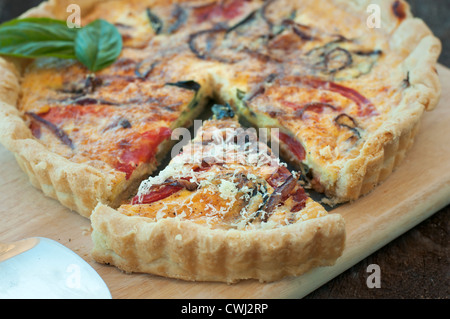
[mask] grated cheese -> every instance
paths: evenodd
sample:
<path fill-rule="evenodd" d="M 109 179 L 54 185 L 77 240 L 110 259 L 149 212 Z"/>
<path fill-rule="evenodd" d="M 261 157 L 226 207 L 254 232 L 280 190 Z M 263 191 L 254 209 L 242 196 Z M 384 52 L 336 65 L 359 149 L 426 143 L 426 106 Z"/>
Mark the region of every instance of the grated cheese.
<path fill-rule="evenodd" d="M 274 189 L 260 176 L 270 176 L 281 166 L 287 166 L 280 162 L 278 157 L 272 155 L 269 148 L 264 145 L 257 147 L 251 142 L 238 143 L 242 138 L 241 134 L 250 134 L 249 140 L 252 141 L 252 132 L 246 132 L 235 127 L 218 128 L 206 125 L 200 128 L 196 138 L 185 146 L 182 152 L 175 156 L 167 167 L 162 170 L 158 176 L 150 177 L 140 185 L 138 195 L 142 196 L 148 193 L 153 185 L 161 185 L 169 179 L 183 178 L 198 184 L 197 191 L 191 193 L 187 191 L 172 201 L 164 201 L 156 215 L 156 220 L 167 218 L 168 214 L 176 218 L 189 220 L 190 216 L 201 216 L 201 220 L 210 226 L 221 222 L 226 215 L 233 213 L 233 220 L 226 221 L 232 228 L 243 229 L 270 228 L 285 222 L 286 217 L 275 223 L 269 219 L 265 222 L 261 221 L 266 213 L 261 210 L 264 203 Z M 217 204 L 208 201 L 208 197 L 214 198 L 216 196 L 225 201 L 221 204 Z M 201 167 L 205 162 L 212 166 L 205 170 L 194 171 L 195 166 Z M 257 223 L 252 222 L 259 216 Z M 235 215 L 233 209 L 239 209 Z M 205 139 L 210 143 L 202 143 Z"/>
<path fill-rule="evenodd" d="M 236 186 L 236 183 L 226 180 L 222 180 L 218 188 L 219 192 L 219 194 L 222 198 L 227 200 L 231 200 L 235 198 L 238 192 L 238 190 Z"/>

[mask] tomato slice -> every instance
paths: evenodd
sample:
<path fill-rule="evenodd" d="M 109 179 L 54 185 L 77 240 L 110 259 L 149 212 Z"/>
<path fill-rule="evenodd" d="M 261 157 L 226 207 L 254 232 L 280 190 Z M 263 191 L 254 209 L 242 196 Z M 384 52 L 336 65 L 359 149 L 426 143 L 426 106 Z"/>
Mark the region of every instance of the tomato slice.
<path fill-rule="evenodd" d="M 196 18 L 197 23 L 201 23 L 215 17 L 219 17 L 227 19 L 232 19 L 236 17 L 241 13 L 241 9 L 245 1 L 241 0 L 233 0 L 229 1 L 222 1 L 218 3 L 214 2 L 214 3 L 198 7 L 194 9 L 194 14 Z"/>
<path fill-rule="evenodd" d="M 350 88 L 342 86 L 332 82 L 329 82 L 329 87 L 331 91 L 336 92 L 354 101 L 359 107 L 358 116 L 365 117 L 375 115 L 377 114 L 376 110 L 373 104 L 365 97 L 358 92 Z"/>
<path fill-rule="evenodd" d="M 79 119 L 86 115 L 90 114 L 94 114 L 100 117 L 108 115 L 109 108 L 98 105 L 88 105 L 84 106 L 78 105 L 69 105 L 67 106 L 63 106 L 51 107 L 46 113 L 38 114 L 43 118 L 48 121 L 54 124 L 59 124 L 63 122 L 68 119 Z"/>
<path fill-rule="evenodd" d="M 268 183 L 274 188 L 275 188 L 284 183 L 291 174 L 289 170 L 284 166 L 280 166 L 275 173 L 272 174 L 267 180 Z"/>
<path fill-rule="evenodd" d="M 127 140 L 119 141 L 118 145 L 120 149 L 120 153 L 119 159 L 115 166 L 116 169 L 125 173 L 127 180 L 140 163 L 149 163 L 154 157 L 159 144 L 171 136 L 171 130 L 166 127 L 161 127 L 152 131 L 148 131 L 141 134 L 136 134 L 134 138 Z"/>
<path fill-rule="evenodd" d="M 212 166 L 212 165 L 203 160 L 200 165 L 194 168 L 193 169 L 194 172 L 200 172 L 209 170 Z"/>
<path fill-rule="evenodd" d="M 301 78 L 300 82 L 305 85 L 316 89 L 320 88 L 326 90 L 337 93 L 351 100 L 357 104 L 359 108 L 358 113 L 359 116 L 363 117 L 375 115 L 377 114 L 375 107 L 370 100 L 355 90 L 335 83 L 330 81 L 326 81 L 315 78 Z"/>
<path fill-rule="evenodd" d="M 284 133 L 280 132 L 279 134 L 279 138 L 283 143 L 287 145 L 289 149 L 294 155 L 297 159 L 301 161 L 305 159 L 306 153 L 304 148 L 300 142 L 299 142 L 294 138 Z"/>
<path fill-rule="evenodd" d="M 295 193 L 292 197 L 296 204 L 292 207 L 291 212 L 297 212 L 304 208 L 306 205 L 306 201 L 308 197 L 308 196 L 305 191 L 302 187 L 299 187 Z"/>
<path fill-rule="evenodd" d="M 378 114 L 376 109 L 372 102 L 367 98 L 357 91 L 351 88 L 335 83 L 336 82 L 327 81 L 312 77 L 296 77 L 294 81 L 299 83 L 307 87 L 315 89 L 319 89 L 333 92 L 341 95 L 351 100 L 358 105 L 358 116 L 364 117 L 373 116 Z M 302 106 L 296 103 L 291 102 L 287 101 L 282 101 L 283 104 L 289 107 L 296 109 L 300 109 Z"/>

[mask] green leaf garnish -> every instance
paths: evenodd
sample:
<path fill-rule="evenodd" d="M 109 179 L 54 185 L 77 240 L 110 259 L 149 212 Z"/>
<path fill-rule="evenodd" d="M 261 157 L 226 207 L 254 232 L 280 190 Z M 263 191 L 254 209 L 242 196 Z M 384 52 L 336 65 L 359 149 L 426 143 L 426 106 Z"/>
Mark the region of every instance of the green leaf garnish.
<path fill-rule="evenodd" d="M 97 20 L 78 30 L 75 40 L 75 54 L 78 60 L 92 71 L 98 71 L 112 64 L 120 54 L 122 49 L 122 39 L 120 34 L 114 26 L 105 20 Z"/>
<path fill-rule="evenodd" d="M 63 21 L 46 18 L 27 18 L 25 19 L 17 19 L 4 23 L 0 25 L 0 54 L 12 56 L 31 58 L 44 57 L 55 57 L 75 59 L 75 52 L 73 44 L 76 36 L 76 29 L 69 29 Z"/>
<path fill-rule="evenodd" d="M 146 10 L 147 16 L 154 31 L 156 35 L 160 34 L 163 28 L 163 23 L 161 19 L 148 8 Z"/>

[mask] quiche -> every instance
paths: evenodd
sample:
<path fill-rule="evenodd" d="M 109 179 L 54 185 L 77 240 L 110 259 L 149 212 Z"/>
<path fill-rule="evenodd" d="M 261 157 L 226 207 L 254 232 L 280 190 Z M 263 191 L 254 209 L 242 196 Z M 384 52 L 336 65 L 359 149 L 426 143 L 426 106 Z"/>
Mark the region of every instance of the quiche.
<path fill-rule="evenodd" d="M 271 151 L 266 144 L 259 141 L 255 130 L 241 128 L 230 107 L 214 105 L 215 117 L 205 122 L 194 139 L 156 176 L 144 181 L 135 197 L 115 210 L 103 204 L 98 205 L 91 216 L 94 246 L 92 254 L 96 261 L 114 265 L 127 272 L 143 272 L 192 281 L 221 281 L 230 283 L 251 278 L 263 281 L 273 281 L 289 275 L 299 275 L 313 267 L 332 265 L 341 254 L 345 244 L 345 223 L 340 215 L 330 214 L 319 204 L 311 199 L 302 187 L 299 174 L 288 170 Z"/>
<path fill-rule="evenodd" d="M 77 62 L 52 58 L 30 60 L 0 57 L 0 142 L 13 153 L 32 184 L 67 207 L 92 220 L 94 228 L 95 256 L 101 262 L 112 263 L 127 271 L 142 271 L 191 280 L 215 280 L 231 282 L 247 277 L 267 281 L 302 272 L 314 266 L 333 263 L 342 250 L 342 219 L 334 214 L 328 214 L 302 190 L 309 187 L 325 195 L 323 203 L 331 205 L 353 201 L 366 194 L 387 178 L 403 159 L 412 144 L 423 113 L 436 107 L 440 94 L 440 85 L 435 67 L 442 45 L 422 20 L 413 17 L 404 0 L 170 0 L 48 0 L 22 16 L 43 16 L 66 20 L 68 4 L 78 4 L 81 9 L 83 26 L 101 17 L 115 25 L 123 39 L 123 50 L 114 64 L 93 74 Z M 243 165 L 235 171 L 225 165 L 191 162 L 184 166 L 190 172 L 178 171 L 187 154 L 198 157 L 196 139 L 164 169 L 160 164 L 176 142 L 171 136 L 176 129 L 187 128 L 210 108 L 212 102 L 228 106 L 235 117 L 207 121 L 202 130 L 214 136 L 224 128 L 237 128 L 236 118 L 247 128 L 271 130 L 268 153 L 274 155 L 276 145 L 282 160 L 296 169 L 294 174 L 279 163 L 262 166 Z M 369 24 L 368 6 L 379 8 L 379 27 Z M 286 184 L 270 184 L 273 174 Z M 218 146 L 209 142 L 201 145 L 210 151 Z M 194 198 L 196 203 L 188 206 L 186 201 Z M 213 189 L 211 197 L 203 194 Z"/>

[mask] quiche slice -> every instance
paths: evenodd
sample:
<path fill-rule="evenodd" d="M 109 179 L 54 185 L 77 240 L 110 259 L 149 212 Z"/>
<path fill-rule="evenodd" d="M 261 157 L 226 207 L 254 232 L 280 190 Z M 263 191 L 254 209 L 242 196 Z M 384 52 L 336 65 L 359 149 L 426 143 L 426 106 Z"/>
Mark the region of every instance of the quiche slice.
<path fill-rule="evenodd" d="M 305 174 L 314 189 L 327 195 L 327 204 L 334 204 L 352 201 L 368 193 L 389 176 L 401 161 L 412 144 L 423 112 L 434 108 L 440 96 L 440 84 L 434 68 L 442 46 L 422 21 L 413 17 L 405 1 L 301 1 L 269 0 L 236 23 L 219 32 L 214 28 L 209 31 L 219 40 L 198 37 L 195 43 L 198 48 L 210 47 L 202 53 L 207 59 L 221 61 L 229 67 L 218 69 L 213 76 L 222 102 L 229 102 L 240 116 L 255 127 L 274 127 L 280 130 L 279 141 L 283 158 Z M 363 13 L 369 4 L 379 6 L 383 19 L 381 28 L 370 28 L 367 24 L 367 16 Z"/>
<path fill-rule="evenodd" d="M 126 272 L 141 272 L 194 281 L 211 281 L 234 282 L 244 279 L 257 279 L 261 281 L 273 281 L 287 276 L 300 275 L 313 267 L 332 265 L 341 254 L 345 243 L 345 227 L 343 218 L 336 214 L 330 214 L 319 204 L 312 200 L 301 185 L 299 174 L 288 170 L 264 143 L 259 141 L 255 130 L 242 128 L 229 107 L 216 105 L 212 108 L 215 113 L 214 118 L 205 122 L 195 138 L 155 177 L 151 177 L 142 183 L 136 196 L 129 202 L 122 205 L 116 210 L 102 204 L 98 204 L 91 217 L 93 230 L 92 237 L 94 244 L 92 255 L 97 262 L 114 265 Z"/>

